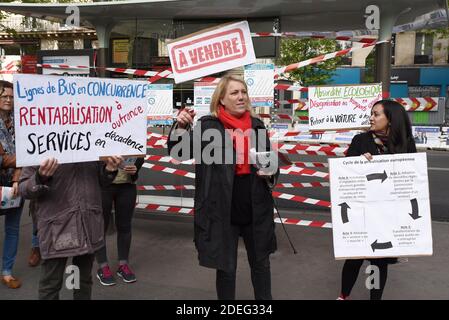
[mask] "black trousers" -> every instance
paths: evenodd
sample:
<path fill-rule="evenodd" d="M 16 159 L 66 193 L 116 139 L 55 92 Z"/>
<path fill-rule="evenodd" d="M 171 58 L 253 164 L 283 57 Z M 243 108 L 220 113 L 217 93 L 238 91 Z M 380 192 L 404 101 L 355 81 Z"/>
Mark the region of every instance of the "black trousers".
<path fill-rule="evenodd" d="M 346 260 L 342 272 L 342 288 L 341 293 L 345 296 L 349 296 L 356 281 L 358 277 L 359 271 L 365 259 L 356 259 L 354 260 Z M 371 265 L 378 267 L 380 279 L 379 280 L 379 288 L 370 289 L 370 300 L 381 300 L 382 296 L 385 286 L 387 278 L 388 272 L 388 264 L 393 259 L 389 258 L 385 259 L 381 258 L 379 259 L 369 259 Z"/>
<path fill-rule="evenodd" d="M 232 240 L 230 244 L 231 259 L 233 265 L 233 269 L 230 273 L 222 270 L 217 270 L 216 277 L 216 285 L 217 295 L 219 300 L 235 300 L 236 277 L 238 244 L 239 236 L 243 236 L 251 271 L 251 277 L 255 298 L 257 300 L 272 300 L 271 289 L 271 276 L 269 256 L 267 256 L 259 260 L 256 260 L 255 253 L 252 223 L 246 226 L 232 225 Z"/>
<path fill-rule="evenodd" d="M 103 189 L 102 194 L 102 201 L 105 232 L 105 239 L 106 237 L 106 231 L 108 228 L 110 221 L 113 204 L 114 205 L 115 217 L 115 222 L 117 233 L 117 241 L 118 259 L 122 261 L 128 260 L 132 238 L 131 227 L 132 218 L 134 211 L 137 193 L 135 184 L 127 183 L 125 184 L 112 184 L 108 187 Z M 107 257 L 106 240 L 105 245 L 100 249 L 96 253 L 97 262 L 100 264 L 105 263 L 108 261 Z"/>
<path fill-rule="evenodd" d="M 39 300 L 59 300 L 59 293 L 62 287 L 68 257 L 56 258 L 43 260 L 41 267 L 41 272 L 39 284 Z M 79 289 L 73 289 L 73 296 L 74 300 L 91 300 L 92 284 L 92 269 L 94 258 L 94 254 L 85 254 L 87 255 L 76 256 L 72 258 L 72 265 L 79 267 Z"/>

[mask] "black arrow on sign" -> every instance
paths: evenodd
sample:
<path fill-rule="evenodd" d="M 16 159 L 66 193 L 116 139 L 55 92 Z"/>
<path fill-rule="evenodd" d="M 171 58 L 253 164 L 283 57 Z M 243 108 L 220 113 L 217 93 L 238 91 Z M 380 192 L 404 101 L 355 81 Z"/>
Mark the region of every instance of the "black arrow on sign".
<path fill-rule="evenodd" d="M 373 252 L 377 249 L 378 250 L 389 249 L 393 247 L 391 242 L 379 243 L 378 243 L 376 239 L 376 241 L 371 244 L 371 245 Z"/>
<path fill-rule="evenodd" d="M 338 205 L 341 207 L 341 216 L 343 223 L 343 224 L 349 222 L 348 217 L 347 209 L 349 208 L 350 209 L 349 205 L 345 202 Z"/>
<path fill-rule="evenodd" d="M 370 181 L 378 179 L 382 179 L 382 183 L 386 180 L 388 176 L 387 175 L 385 169 L 383 173 L 378 173 L 370 174 L 366 176 L 367 180 Z"/>
<path fill-rule="evenodd" d="M 408 215 L 410 215 L 414 220 L 421 218 L 421 216 L 419 216 L 419 210 L 418 203 L 416 198 L 409 200 L 411 201 L 412 209 L 412 213 Z"/>

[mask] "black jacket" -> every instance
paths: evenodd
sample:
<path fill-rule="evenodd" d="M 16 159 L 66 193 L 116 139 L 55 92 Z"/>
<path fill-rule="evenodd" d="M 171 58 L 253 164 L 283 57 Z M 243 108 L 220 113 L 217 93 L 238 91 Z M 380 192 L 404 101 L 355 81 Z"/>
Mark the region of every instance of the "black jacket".
<path fill-rule="evenodd" d="M 196 158 L 195 173 L 194 222 L 194 240 L 198 253 L 199 263 L 203 266 L 227 271 L 231 271 L 231 253 L 227 244 L 231 242 L 231 208 L 233 183 L 235 172 L 235 164 L 210 164 L 200 163 Z M 276 250 L 275 226 L 273 219 L 273 199 L 266 180 L 256 175 L 257 168 L 251 165 L 252 206 L 255 254 L 258 261 Z M 213 128 L 218 130 L 223 138 L 227 134 L 221 122 L 216 117 L 204 116 L 198 122 L 193 133 L 186 132 L 185 135 L 190 135 L 190 142 L 200 133 L 203 134 L 205 130 Z M 169 153 L 174 157 L 180 160 L 185 160 L 194 156 L 180 153 L 176 155 L 171 152 L 178 143 L 182 136 L 177 139 L 173 138 L 171 134 L 175 126 L 175 124 L 169 134 L 168 147 Z M 260 136 L 262 129 L 266 134 L 266 128 L 261 120 L 252 117 L 252 127 Z M 258 152 L 270 150 L 270 145 L 267 133 L 264 146 L 260 146 L 252 139 L 251 144 L 256 147 Z M 201 151 L 216 146 L 218 141 L 213 140 L 201 142 Z M 223 149 L 222 155 L 224 159 L 225 149 L 232 150 L 235 160 L 235 153 L 231 142 L 225 145 L 224 138 L 220 143 Z M 189 151 L 193 150 L 192 144 Z"/>
<path fill-rule="evenodd" d="M 363 133 L 357 134 L 353 139 L 349 147 L 346 155 L 347 157 L 364 155 L 363 154 L 368 152 L 372 155 L 379 155 L 380 153 L 374 141 L 371 130 Z M 415 144 L 410 144 L 408 147 L 407 153 L 415 153 L 417 152 Z"/>

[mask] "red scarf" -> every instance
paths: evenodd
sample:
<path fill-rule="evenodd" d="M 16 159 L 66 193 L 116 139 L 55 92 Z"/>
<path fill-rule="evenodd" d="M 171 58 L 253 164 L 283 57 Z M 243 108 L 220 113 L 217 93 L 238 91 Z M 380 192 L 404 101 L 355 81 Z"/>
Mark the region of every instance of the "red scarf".
<path fill-rule="evenodd" d="M 239 118 L 237 118 L 228 113 L 222 105 L 219 106 L 218 118 L 224 126 L 226 130 L 231 136 L 233 140 L 233 146 L 236 151 L 237 157 L 237 162 L 235 166 L 235 175 L 241 175 L 250 174 L 249 154 L 250 138 L 247 134 L 246 137 L 243 133 L 247 130 L 252 128 L 252 124 L 249 110 L 247 111 Z M 242 147 L 242 143 L 236 143 L 236 141 L 242 141 L 242 136 L 244 142 Z"/>

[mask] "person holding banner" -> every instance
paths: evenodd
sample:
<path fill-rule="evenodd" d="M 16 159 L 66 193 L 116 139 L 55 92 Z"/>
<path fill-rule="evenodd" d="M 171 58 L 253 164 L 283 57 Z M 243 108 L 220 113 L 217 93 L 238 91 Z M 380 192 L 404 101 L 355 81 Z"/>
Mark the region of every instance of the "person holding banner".
<path fill-rule="evenodd" d="M 251 270 L 251 278 L 256 300 L 272 300 L 270 262 L 269 255 L 277 249 L 273 216 L 273 200 L 270 190 L 278 174 L 277 158 L 271 150 L 269 139 L 263 122 L 253 116 L 246 83 L 236 76 L 228 75 L 222 78 L 213 94 L 210 106 L 211 115 L 204 116 L 199 119 L 194 129 L 190 130 L 196 112 L 188 107 L 180 111 L 169 134 L 168 147 L 170 155 L 180 160 L 192 159 L 192 152 L 199 151 L 194 147 L 199 144 L 201 154 L 194 154 L 196 165 L 194 215 L 194 240 L 198 253 L 199 265 L 216 269 L 216 287 L 218 299 L 235 300 L 237 253 L 239 237 L 243 237 Z M 270 154 L 269 166 L 263 166 L 257 161 L 250 161 L 251 154 L 257 157 L 261 154 Z M 209 150 L 209 154 L 213 159 L 206 159 Z M 208 135 L 207 141 L 201 141 Z"/>
<path fill-rule="evenodd" d="M 102 192 L 105 238 L 111 217 L 113 204 L 114 205 L 115 223 L 117 231 L 117 242 L 119 266 L 117 271 L 117 275 L 122 278 L 125 283 L 132 283 L 136 281 L 136 276 L 129 266 L 128 261 L 132 237 L 131 230 L 131 225 L 137 194 L 136 186 L 135 182 L 138 178 L 138 173 L 144 162 L 144 158 L 128 158 L 118 170 L 118 174 L 111 185 L 102 188 Z M 110 269 L 107 257 L 106 244 L 106 240 L 104 246 L 96 252 L 96 257 L 99 268 L 96 275 L 101 284 L 105 286 L 115 285 L 115 280 Z"/>
<path fill-rule="evenodd" d="M 71 163 L 59 165 L 55 158 L 44 159 L 40 166 L 28 167 L 23 168 L 19 186 L 20 194 L 27 199 L 34 199 L 36 203 L 36 216 L 40 250 L 42 258 L 41 273 L 39 284 L 39 300 L 59 300 L 59 292 L 62 287 L 64 274 L 69 273 L 73 278 L 72 285 L 74 300 L 91 300 L 92 278 L 92 269 L 94 258 L 94 254 L 104 243 L 104 226 L 101 195 L 101 187 L 110 184 L 116 176 L 118 167 L 123 160 L 121 157 L 108 157 L 105 163 L 99 161 L 95 162 Z M 66 261 L 72 256 L 72 265 L 66 268 Z"/>
<path fill-rule="evenodd" d="M 410 121 L 404 107 L 396 101 L 386 100 L 380 100 L 373 105 L 371 112 L 369 131 L 356 135 L 353 139 L 348 149 L 346 156 L 350 157 L 363 155 L 367 160 L 371 161 L 374 155 L 386 154 L 409 153 L 415 153 L 417 152 Z M 359 271 L 365 259 L 354 259 L 345 261 L 342 272 L 341 293 L 337 300 L 347 300 L 357 279 Z M 379 271 L 379 288 L 374 288 L 370 289 L 370 300 L 380 300 L 386 283 L 388 271 L 388 264 L 397 263 L 398 258 L 373 258 L 368 259 L 372 265 L 377 267 Z"/>
<path fill-rule="evenodd" d="M 18 183 L 20 175 L 20 169 L 16 168 L 14 120 L 14 113 L 13 108 L 14 104 L 13 85 L 9 81 L 0 80 L 0 178 L 1 180 L 0 187 L 7 187 L 12 188 L 13 197 L 18 196 Z M 2 266 L 2 275 L 1 280 L 8 288 L 15 289 L 21 287 L 21 280 L 12 276 L 12 269 L 14 265 L 18 248 L 20 220 L 23 207 L 23 201 L 20 201 L 19 207 L 11 207 L 4 209 L 0 209 L 0 215 L 5 215 L 5 231 L 3 247 Z"/>

